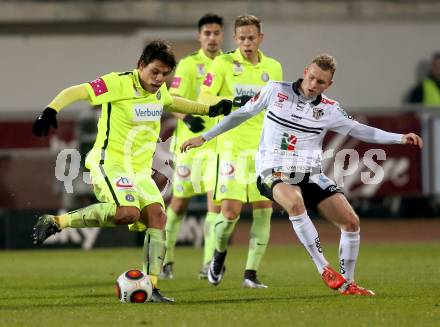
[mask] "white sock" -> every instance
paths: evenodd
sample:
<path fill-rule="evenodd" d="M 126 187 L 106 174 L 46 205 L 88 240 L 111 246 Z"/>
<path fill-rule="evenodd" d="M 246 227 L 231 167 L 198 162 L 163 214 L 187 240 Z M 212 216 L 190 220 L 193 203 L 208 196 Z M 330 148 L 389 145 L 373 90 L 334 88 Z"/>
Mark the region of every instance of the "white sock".
<path fill-rule="evenodd" d="M 348 232 L 341 230 L 341 235 L 339 249 L 340 271 L 346 280 L 350 282 L 354 280 L 354 274 L 357 257 L 358 257 L 360 241 L 360 230 L 353 232 Z"/>
<path fill-rule="evenodd" d="M 309 217 L 306 211 L 302 214 L 295 216 L 289 217 L 289 219 L 292 223 L 294 229 L 300 241 L 304 246 L 310 255 L 316 266 L 321 275 L 325 267 L 329 265 L 323 254 L 318 233 L 315 227 Z"/>

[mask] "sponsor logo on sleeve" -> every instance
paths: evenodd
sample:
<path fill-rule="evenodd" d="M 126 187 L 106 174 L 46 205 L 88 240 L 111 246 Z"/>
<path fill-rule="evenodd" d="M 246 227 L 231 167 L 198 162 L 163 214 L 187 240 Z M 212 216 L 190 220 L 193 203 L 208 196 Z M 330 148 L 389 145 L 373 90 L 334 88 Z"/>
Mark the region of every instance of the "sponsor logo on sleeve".
<path fill-rule="evenodd" d="M 331 100 L 324 97 L 321 98 L 321 103 L 326 104 L 333 105 L 337 102 L 334 101 L 331 101 Z"/>
<path fill-rule="evenodd" d="M 353 120 L 353 117 L 349 115 L 346 111 L 338 106 L 337 109 L 343 116 L 349 119 Z"/>
<path fill-rule="evenodd" d="M 170 88 L 179 88 L 181 81 L 181 77 L 174 77 L 172 82 L 170 86 Z"/>
<path fill-rule="evenodd" d="M 278 100 L 279 102 L 283 102 L 287 100 L 288 100 L 288 96 L 280 92 L 277 93 Z"/>
<path fill-rule="evenodd" d="M 152 121 L 160 121 L 163 111 L 163 105 L 160 103 L 143 103 L 139 104 L 134 104 L 133 107 L 133 121 L 137 122 Z"/>
<path fill-rule="evenodd" d="M 88 83 L 91 85 L 95 96 L 98 96 L 108 92 L 108 89 L 105 82 L 102 78 L 98 78 Z"/>
<path fill-rule="evenodd" d="M 214 77 L 211 73 L 208 73 L 205 78 L 203 82 L 204 85 L 210 87 L 212 84 Z"/>

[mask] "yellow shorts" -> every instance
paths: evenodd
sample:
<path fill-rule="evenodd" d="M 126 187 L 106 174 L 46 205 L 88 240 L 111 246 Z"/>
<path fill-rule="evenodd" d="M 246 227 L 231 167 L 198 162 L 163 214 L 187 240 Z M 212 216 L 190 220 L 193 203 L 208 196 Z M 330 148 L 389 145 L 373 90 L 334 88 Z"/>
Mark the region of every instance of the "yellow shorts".
<path fill-rule="evenodd" d="M 214 202 L 218 204 L 223 200 L 226 199 L 238 200 L 244 203 L 248 203 L 262 201 L 267 201 L 268 199 L 260 194 L 256 184 L 257 178 L 255 170 L 255 155 L 224 155 L 220 154 L 214 196 Z"/>
<path fill-rule="evenodd" d="M 123 168 L 117 165 L 106 165 L 97 165 L 90 171 L 93 184 L 93 189 L 97 200 L 101 202 L 114 203 L 118 206 L 134 206 L 141 210 L 145 207 L 154 203 L 158 203 L 165 208 L 163 197 L 156 184 L 149 174 L 129 174 L 123 170 Z M 143 223 L 139 222 L 129 225 L 129 231 L 142 231 L 147 228 Z"/>
<path fill-rule="evenodd" d="M 203 194 L 214 189 L 215 183 L 217 159 L 217 154 L 211 149 L 203 149 L 199 150 L 192 150 L 187 153 L 180 154 L 176 154 L 175 161 L 175 168 L 173 176 L 173 196 L 181 198 L 189 198 L 195 195 Z"/>

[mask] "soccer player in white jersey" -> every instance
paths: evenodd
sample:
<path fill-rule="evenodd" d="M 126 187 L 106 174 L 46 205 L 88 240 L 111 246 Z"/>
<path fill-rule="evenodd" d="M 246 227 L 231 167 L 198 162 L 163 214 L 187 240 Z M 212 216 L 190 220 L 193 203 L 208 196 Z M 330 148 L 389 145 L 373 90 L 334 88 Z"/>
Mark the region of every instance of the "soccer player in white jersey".
<path fill-rule="evenodd" d="M 325 54 L 316 57 L 304 70 L 304 78 L 292 83 L 272 81 L 266 86 L 248 103 L 220 122 L 217 126 L 198 137 L 190 139 L 182 144 L 181 151 L 197 147 L 243 122 L 266 109 L 261 139 L 256 160 L 257 184 L 261 193 L 281 205 L 288 213 L 294 229 L 299 239 L 310 255 L 324 281 L 330 288 L 339 290 L 340 294 L 372 296 L 374 292 L 357 285 L 354 280 L 354 272 L 360 244 L 360 219 L 336 184 L 321 172 L 322 142 L 327 131 L 334 131 L 344 135 L 349 135 L 366 142 L 388 144 L 411 144 L 423 147 L 422 139 L 414 133 L 402 134 L 391 133 L 362 124 L 354 120 L 337 103 L 321 94 L 332 85 L 336 64 L 333 57 Z M 324 256 L 317 231 L 307 213 L 306 209 L 314 209 L 342 230 L 339 247 L 340 274 L 331 268 Z"/>

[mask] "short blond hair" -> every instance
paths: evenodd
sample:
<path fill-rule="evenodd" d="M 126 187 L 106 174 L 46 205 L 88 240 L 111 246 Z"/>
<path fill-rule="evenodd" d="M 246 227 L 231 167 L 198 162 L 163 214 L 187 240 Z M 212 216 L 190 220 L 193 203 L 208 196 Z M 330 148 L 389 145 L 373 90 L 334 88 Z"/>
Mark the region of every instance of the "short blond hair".
<path fill-rule="evenodd" d="M 325 53 L 317 56 L 312 60 L 311 64 L 315 64 L 323 70 L 326 71 L 330 71 L 332 76 L 333 76 L 336 70 L 336 61 L 333 56 Z"/>
<path fill-rule="evenodd" d="M 261 33 L 261 20 L 255 16 L 253 15 L 240 15 L 242 16 L 238 16 L 234 24 L 234 31 L 239 27 L 253 25 L 257 27 L 259 33 Z"/>

